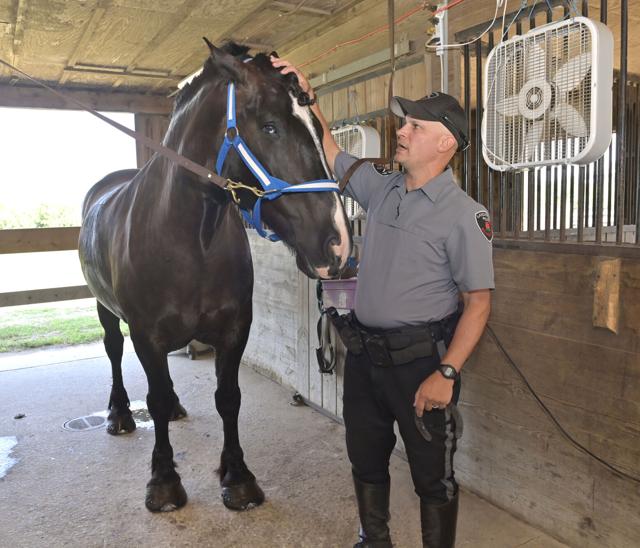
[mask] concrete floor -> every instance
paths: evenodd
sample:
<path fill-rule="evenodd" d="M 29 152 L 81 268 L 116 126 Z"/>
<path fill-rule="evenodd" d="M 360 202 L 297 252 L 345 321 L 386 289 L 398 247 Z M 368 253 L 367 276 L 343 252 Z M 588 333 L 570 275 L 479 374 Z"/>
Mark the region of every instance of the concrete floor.
<path fill-rule="evenodd" d="M 179 471 L 190 499 L 186 507 L 174 513 L 152 514 L 144 508 L 144 493 L 154 436 L 153 430 L 141 428 L 129 436 L 109 437 L 103 428 L 79 432 L 62 430 L 64 421 L 104 410 L 110 389 L 110 368 L 99 344 L 62 350 L 0 356 L 0 437 L 16 437 L 17 443 L 8 457 L 17 461 L 0 481 L 0 547 L 228 547 L 348 547 L 356 540 L 357 516 L 341 426 L 309 408 L 290 406 L 292 392 L 247 368 L 241 368 L 240 382 L 244 393 L 239 427 L 246 460 L 268 497 L 261 507 L 242 513 L 231 512 L 222 505 L 216 472 L 222 442 L 221 421 L 213 406 L 215 379 L 211 358 L 191 362 L 183 355 L 169 358 L 176 389 L 190 417 L 171 426 L 171 438 Z M 562 544 L 470 493 L 462 492 L 457 546 L 480 548 L 557 548 Z M 392 459 L 392 534 L 396 547 L 420 547 L 418 501 L 413 491 L 407 464 L 395 455 Z M 147 389 L 144 374 L 129 346 L 123 363 L 125 382 L 131 400 L 144 400 Z"/>

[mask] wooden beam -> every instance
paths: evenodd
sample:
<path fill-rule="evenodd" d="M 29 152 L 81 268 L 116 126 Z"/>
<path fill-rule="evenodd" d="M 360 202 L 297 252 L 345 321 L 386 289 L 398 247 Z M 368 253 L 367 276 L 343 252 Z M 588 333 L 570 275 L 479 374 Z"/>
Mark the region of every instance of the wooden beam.
<path fill-rule="evenodd" d="M 18 0 L 16 10 L 16 21 L 14 27 L 13 40 L 12 44 L 13 50 L 12 63 L 16 66 L 18 62 L 24 35 L 24 23 L 26 18 L 26 14 L 28 6 L 28 0 Z"/>
<path fill-rule="evenodd" d="M 157 114 L 167 114 L 171 112 L 173 107 L 173 101 L 162 95 L 147 95 L 119 92 L 113 92 L 62 90 L 64 94 L 73 97 L 94 109 L 104 111 L 112 111 Z M 41 88 L 21 86 L 0 85 L 0 107 L 15 107 L 38 108 L 65 109 L 78 110 L 77 106 L 69 102 L 64 101 L 45 89 Z"/>
<path fill-rule="evenodd" d="M 308 15 L 324 17 L 333 15 L 333 12 L 329 10 L 315 8 L 302 5 L 301 7 L 299 3 L 293 3 L 281 1 L 273 1 L 267 6 L 271 9 L 275 9 L 279 11 L 282 11 L 286 14 L 291 14 L 298 12 Z"/>
<path fill-rule="evenodd" d="M 202 0 L 186 0 L 174 14 L 170 17 L 168 21 L 153 37 L 149 42 L 143 45 L 134 56 L 129 63 L 125 70 L 126 73 L 132 73 L 137 67 L 137 63 L 141 56 L 160 47 L 176 30 L 189 16 L 198 5 L 202 3 Z M 122 83 L 124 79 L 120 78 L 114 82 L 113 87 L 119 87 Z"/>
<path fill-rule="evenodd" d="M 622 261 L 619 257 L 614 259 L 603 259 L 598 262 L 596 269 L 596 276 L 594 288 L 593 305 L 593 326 L 607 329 L 614 333 L 618 334 L 618 329 L 620 310 L 620 274 Z"/>
<path fill-rule="evenodd" d="M 72 53 L 67 62 L 67 67 L 74 67 L 89 41 L 93 36 L 95 30 L 98 24 L 106 12 L 106 9 L 110 3 L 109 1 L 98 2 L 86 24 L 82 35 L 76 44 Z M 67 70 L 64 70 L 62 75 L 59 80 L 59 84 L 62 85 L 66 82 L 70 74 Z"/>
<path fill-rule="evenodd" d="M 330 30 L 349 21 L 355 17 L 364 13 L 371 9 L 371 0 L 352 0 L 347 2 L 334 12 L 332 16 L 319 24 L 315 24 L 310 28 L 305 29 L 299 34 L 286 42 L 276 44 L 276 49 L 283 50 L 285 57 L 289 56 L 291 52 L 300 47 L 311 40 L 319 37 Z"/>
<path fill-rule="evenodd" d="M 254 16 L 270 4 L 273 0 L 262 0 L 255 8 L 239 21 L 229 28 L 222 30 L 214 35 L 211 41 L 215 44 L 223 39 L 231 39 L 235 34 L 239 30 L 246 24 L 251 21 Z M 199 51 L 189 56 L 178 66 L 171 72 L 174 74 L 188 72 L 192 72 L 197 69 L 194 65 L 196 59 L 202 60 L 203 56 Z M 157 83 L 152 89 L 165 87 L 174 83 L 172 81 L 168 82 L 165 80 Z"/>
<path fill-rule="evenodd" d="M 78 248 L 79 227 L 59 227 L 57 228 L 13 229 L 0 230 L 0 254 L 6 254 L 28 252 L 38 252 L 51 251 L 74 250 Z"/>
<path fill-rule="evenodd" d="M 21 291 L 4 293 L 0 293 L 0 307 L 16 306 L 23 305 L 53 302 L 89 298 L 93 297 L 88 287 L 84 286 L 74 286 L 55 288 Z"/>
<path fill-rule="evenodd" d="M 181 80 L 185 75 L 172 75 L 170 71 L 158 69 L 151 69 L 135 68 L 129 72 L 126 67 L 120 66 L 95 65 L 85 64 L 77 64 L 73 67 L 65 67 L 64 72 L 69 74 L 73 73 L 98 74 L 121 75 L 124 77 L 147 78 L 167 80 Z"/>

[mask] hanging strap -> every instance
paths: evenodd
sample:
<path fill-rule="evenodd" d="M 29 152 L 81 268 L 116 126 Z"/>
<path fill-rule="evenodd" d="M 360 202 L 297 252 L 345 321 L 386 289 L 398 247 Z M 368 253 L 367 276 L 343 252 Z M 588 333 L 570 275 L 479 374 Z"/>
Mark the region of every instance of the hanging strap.
<path fill-rule="evenodd" d="M 389 151 L 387 157 L 381 158 L 362 158 L 355 161 L 349 168 L 341 179 L 339 184 L 340 192 L 344 191 L 351 177 L 362 164 L 368 162 L 392 165 L 393 159 L 391 143 L 393 139 L 395 131 L 395 117 L 391 109 L 391 103 L 393 96 L 393 86 L 396 67 L 395 44 L 395 11 L 394 0 L 388 0 L 388 34 L 390 54 L 390 65 L 391 73 L 388 90 L 387 111 L 387 125 L 388 137 L 387 139 Z"/>
<path fill-rule="evenodd" d="M 0 58 L 0 63 L 13 71 L 22 75 L 39 86 L 44 88 L 65 101 L 72 103 L 115 128 L 131 137 L 173 162 L 194 174 L 223 188 L 227 185 L 228 180 L 221 177 L 199 164 L 158 143 L 150 138 L 123 125 L 105 116 L 73 97 L 65 95 L 59 92 Z"/>

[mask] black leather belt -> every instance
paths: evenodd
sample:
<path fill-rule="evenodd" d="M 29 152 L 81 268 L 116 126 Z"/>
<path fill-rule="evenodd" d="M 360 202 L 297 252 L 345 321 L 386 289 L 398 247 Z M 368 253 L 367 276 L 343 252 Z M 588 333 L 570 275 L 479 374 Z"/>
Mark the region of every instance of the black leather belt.
<path fill-rule="evenodd" d="M 386 367 L 408 363 L 416 359 L 430 357 L 437 353 L 437 341 L 446 340 L 452 336 L 460 316 L 458 311 L 441 320 L 422 325 L 391 329 L 377 329 L 364 326 L 354 317 L 356 327 L 359 332 L 364 349 L 373 363 L 379 366 Z"/>

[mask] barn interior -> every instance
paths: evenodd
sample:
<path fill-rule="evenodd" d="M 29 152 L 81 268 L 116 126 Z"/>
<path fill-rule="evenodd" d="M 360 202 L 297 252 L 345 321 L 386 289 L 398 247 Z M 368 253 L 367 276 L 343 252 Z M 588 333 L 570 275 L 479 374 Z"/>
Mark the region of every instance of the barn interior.
<path fill-rule="evenodd" d="M 460 408 L 466 424 L 456 457 L 456 475 L 463 490 L 459 546 L 636 546 L 640 537 L 640 356 L 640 170 L 639 107 L 640 4 L 623 0 L 513 0 L 500 4 L 492 0 L 434 2 L 362 0 L 181 0 L 0 0 L 0 59 L 92 109 L 134 113 L 136 129 L 159 142 L 167 127 L 178 86 L 200 68 L 208 52 L 203 36 L 218 45 L 230 40 L 291 60 L 308 75 L 318 95 L 321 109 L 334 128 L 356 123 L 374 128 L 380 136 L 382 157 L 394 149 L 394 133 L 386 113 L 390 76 L 389 17 L 392 21 L 395 61 L 394 94 L 414 99 L 440 89 L 459 97 L 472 126 L 472 146 L 454 161 L 461 187 L 488 207 L 493 220 L 496 282 L 489 328 L 464 371 Z M 0 380 L 0 436 L 13 436 L 19 441 L 11 456 L 19 459 L 0 483 L 9 496 L 0 501 L 0 544 L 23 546 L 136 544 L 182 546 L 332 546 L 352 543 L 356 516 L 341 425 L 343 349 L 331 334 L 338 352 L 335 375 L 321 375 L 316 365 L 317 284 L 298 271 L 288 250 L 249 233 L 255 269 L 254 324 L 244 359 L 241 434 L 267 492 L 269 503 L 244 514 L 229 514 L 221 505 L 215 471 L 221 428 L 211 400 L 215 383 L 210 356 L 194 362 L 173 355 L 171 365 L 190 412 L 187 422 L 171 426 L 185 453 L 178 458 L 192 500 L 181 512 L 157 516 L 144 510 L 142 495 L 153 436 L 141 428 L 133 441 L 109 437 L 100 429 L 69 433 L 60 427 L 66 421 L 102 410 L 110 381 L 107 357 L 36 357 L 24 369 L 12 366 L 24 358 L 9 356 Z M 536 27 L 580 15 L 605 23 L 614 36 L 612 128 L 616 136 L 603 159 L 586 166 L 543 167 L 528 174 L 492 171 L 483 158 L 481 128 L 485 63 L 492 46 Z M 60 98 L 4 64 L 0 64 L 0 107 L 78 109 L 78 105 Z M 78 227 L 0 230 L 0 254 L 77 249 Z M 401 446 L 393 462 L 394 494 L 392 524 L 400 546 L 418 546 L 417 508 Z M 2 307 L 90 297 L 87 286 L 68 286 L 0 294 Z M 125 369 L 139 400 L 144 400 L 144 376 L 134 354 L 128 353 Z M 152 156 L 151 150 L 134 142 L 140 167 Z M 352 224 L 357 244 L 367 221 L 355 219 Z M 436 38 L 446 43 L 468 44 L 438 53 Z M 300 408 L 288 405 L 295 391 L 308 406 Z"/>

